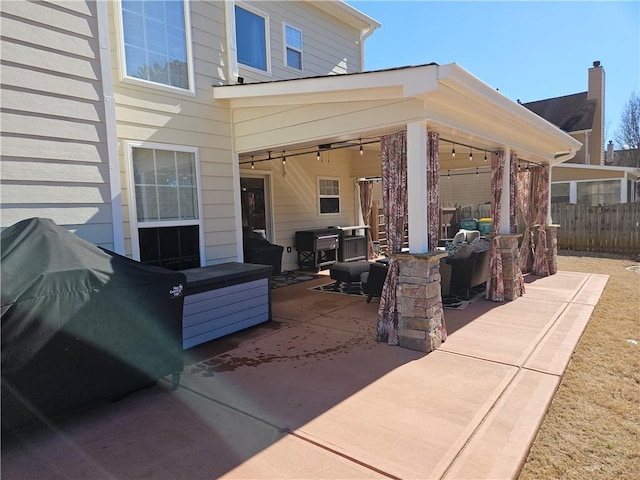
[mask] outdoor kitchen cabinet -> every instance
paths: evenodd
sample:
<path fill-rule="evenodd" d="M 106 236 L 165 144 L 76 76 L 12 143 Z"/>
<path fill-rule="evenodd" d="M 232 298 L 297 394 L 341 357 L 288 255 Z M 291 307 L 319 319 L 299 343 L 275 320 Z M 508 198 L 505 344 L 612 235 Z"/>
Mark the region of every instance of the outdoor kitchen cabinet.
<path fill-rule="evenodd" d="M 186 349 L 240 330 L 271 320 L 271 302 L 270 281 L 272 266 L 231 262 L 223 264 L 185 270 L 181 271 L 187 278 L 184 294 L 183 333 L 183 348 Z"/>

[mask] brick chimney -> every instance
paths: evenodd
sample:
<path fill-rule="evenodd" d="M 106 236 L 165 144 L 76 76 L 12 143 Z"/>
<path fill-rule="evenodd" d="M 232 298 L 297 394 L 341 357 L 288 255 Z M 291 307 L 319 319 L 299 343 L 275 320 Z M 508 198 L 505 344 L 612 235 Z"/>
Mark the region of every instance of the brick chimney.
<path fill-rule="evenodd" d="M 593 128 L 591 136 L 589 140 L 589 163 L 596 165 L 604 165 L 604 136 L 605 114 L 605 72 L 599 61 L 593 61 L 593 67 L 588 69 L 588 84 L 587 99 L 592 99 L 596 101 L 593 123 Z"/>

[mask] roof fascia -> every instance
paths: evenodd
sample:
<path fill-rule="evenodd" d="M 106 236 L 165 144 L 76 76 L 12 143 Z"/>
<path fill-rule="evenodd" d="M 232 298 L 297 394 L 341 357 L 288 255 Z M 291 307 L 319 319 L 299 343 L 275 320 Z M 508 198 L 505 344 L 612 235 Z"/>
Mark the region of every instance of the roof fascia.
<path fill-rule="evenodd" d="M 634 173 L 634 171 L 639 170 L 635 167 L 631 167 L 600 165 L 574 164 L 568 163 L 564 163 L 556 166 L 559 168 L 582 169 L 597 170 L 607 170 Z"/>
<path fill-rule="evenodd" d="M 304 103 L 311 95 L 314 102 L 352 101 L 361 99 L 406 98 L 424 95 L 437 88 L 437 65 L 428 65 L 401 69 L 307 78 L 251 84 L 223 86 L 214 86 L 213 91 L 214 100 L 230 100 L 233 108 L 266 106 Z M 353 96 L 357 90 L 361 96 Z"/>
<path fill-rule="evenodd" d="M 456 92 L 484 105 L 488 108 L 501 111 L 514 121 L 519 120 L 524 123 L 535 127 L 545 135 L 556 141 L 566 144 L 570 151 L 564 152 L 560 159 L 550 163 L 557 163 L 571 159 L 582 146 L 581 143 L 546 120 L 519 104 L 509 99 L 471 74 L 455 63 L 438 66 L 438 82 L 449 87 Z"/>
<path fill-rule="evenodd" d="M 345 22 L 354 25 L 362 31 L 372 31 L 378 28 L 380 28 L 381 24 L 372 18 L 353 7 L 347 4 L 343 1 L 328 1 L 316 1 L 310 2 L 317 8 Z"/>

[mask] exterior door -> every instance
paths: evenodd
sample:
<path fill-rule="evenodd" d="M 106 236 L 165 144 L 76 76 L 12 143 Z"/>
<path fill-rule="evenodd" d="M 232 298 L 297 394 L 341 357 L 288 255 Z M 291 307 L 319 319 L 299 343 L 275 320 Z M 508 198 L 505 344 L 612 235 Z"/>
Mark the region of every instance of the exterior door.
<path fill-rule="evenodd" d="M 269 184 L 269 177 L 266 175 L 257 175 L 255 176 L 244 176 L 240 178 L 241 188 L 241 197 L 242 223 L 243 227 L 249 227 L 263 233 L 268 240 L 273 241 L 273 234 L 271 218 L 271 210 Z"/>

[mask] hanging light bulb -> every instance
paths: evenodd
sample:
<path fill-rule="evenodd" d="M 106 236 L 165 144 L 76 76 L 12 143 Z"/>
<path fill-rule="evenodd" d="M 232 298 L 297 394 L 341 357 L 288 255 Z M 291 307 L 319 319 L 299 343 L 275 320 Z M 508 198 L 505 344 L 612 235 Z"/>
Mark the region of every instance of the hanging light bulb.
<path fill-rule="evenodd" d="M 320 150 L 317 151 L 316 159 L 319 161 L 321 159 L 320 154 Z"/>
<path fill-rule="evenodd" d="M 453 145 L 451 153 L 453 158 L 454 157 L 455 159 L 455 153 L 456 155 L 455 148 L 455 143 L 451 144 Z"/>
<path fill-rule="evenodd" d="M 285 165 L 286 163 L 286 158 L 285 151 L 283 151 L 282 154 L 282 164 Z"/>
<path fill-rule="evenodd" d="M 450 170 L 448 170 L 447 173 L 447 179 L 451 178 L 450 177 Z"/>
<path fill-rule="evenodd" d="M 253 162 L 254 157 L 252 155 L 251 157 L 251 169 L 254 169 L 255 168 L 254 161 Z"/>
<path fill-rule="evenodd" d="M 469 159 L 471 161 L 473 160 L 473 156 L 471 147 L 470 146 Z"/>
<path fill-rule="evenodd" d="M 484 162 L 487 162 L 487 153 L 485 150 L 484 155 Z"/>
<path fill-rule="evenodd" d="M 477 166 L 476 168 L 476 176 L 480 175 L 479 174 L 479 171 Z"/>
<path fill-rule="evenodd" d="M 362 156 L 364 152 L 363 151 L 363 147 L 364 146 L 360 145 L 359 150 L 360 155 Z"/>

